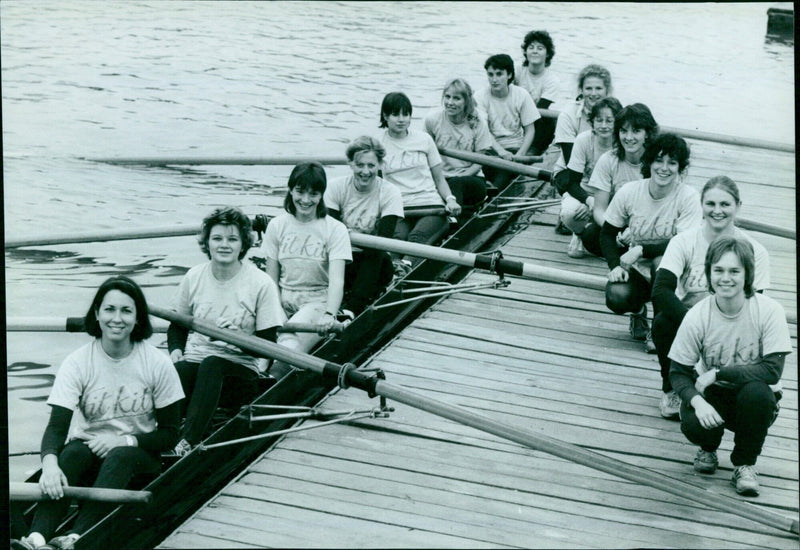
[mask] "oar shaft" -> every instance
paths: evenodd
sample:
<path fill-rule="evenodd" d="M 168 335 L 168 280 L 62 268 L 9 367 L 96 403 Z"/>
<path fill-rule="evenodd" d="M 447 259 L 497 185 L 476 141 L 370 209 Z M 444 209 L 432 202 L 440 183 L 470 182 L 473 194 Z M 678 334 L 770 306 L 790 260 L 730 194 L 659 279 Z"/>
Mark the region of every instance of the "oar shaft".
<path fill-rule="evenodd" d="M 117 165 L 166 166 L 175 165 L 193 166 L 200 165 L 286 165 L 292 166 L 303 163 L 318 162 L 324 165 L 342 165 L 347 164 L 347 158 L 343 157 L 323 157 L 319 158 L 303 157 L 151 157 L 129 158 L 92 158 L 86 160 Z"/>
<path fill-rule="evenodd" d="M 72 234 L 67 236 L 62 235 L 46 235 L 39 237 L 33 237 L 7 238 L 5 242 L 6 249 L 30 246 L 40 246 L 66 244 L 141 239 L 196 235 L 200 227 L 188 226 L 174 226 L 142 229 L 122 230 L 105 230 Z"/>
<path fill-rule="evenodd" d="M 86 500 L 116 503 L 149 503 L 152 498 L 152 493 L 148 491 L 136 491 L 121 489 L 117 489 L 69 486 L 63 488 L 65 498 L 73 498 L 81 500 Z M 10 482 L 10 501 L 48 501 L 52 499 L 43 493 L 37 483 L 15 482 Z"/>
<path fill-rule="evenodd" d="M 85 331 L 83 317 L 69 317 L 65 318 L 51 317 L 8 317 L 6 321 L 6 332 L 64 332 L 77 333 Z M 160 333 L 166 332 L 168 324 L 158 319 L 152 319 L 151 323 L 154 333 Z"/>
<path fill-rule="evenodd" d="M 321 327 L 317 324 L 307 323 L 288 323 L 277 328 L 277 332 L 282 333 L 318 333 Z M 334 333 L 341 333 L 343 329 L 342 324 L 336 323 L 328 332 Z"/>
<path fill-rule="evenodd" d="M 478 153 L 448 148 L 439 148 L 439 152 L 443 155 L 450 157 L 499 169 L 506 170 L 516 173 L 548 181 L 551 179 L 551 172 L 516 162 L 508 161 L 501 158 Z"/>
<path fill-rule="evenodd" d="M 796 230 L 776 226 L 753 220 L 737 217 L 735 221 L 736 225 L 742 228 L 763 233 L 786 238 L 796 240 Z"/>

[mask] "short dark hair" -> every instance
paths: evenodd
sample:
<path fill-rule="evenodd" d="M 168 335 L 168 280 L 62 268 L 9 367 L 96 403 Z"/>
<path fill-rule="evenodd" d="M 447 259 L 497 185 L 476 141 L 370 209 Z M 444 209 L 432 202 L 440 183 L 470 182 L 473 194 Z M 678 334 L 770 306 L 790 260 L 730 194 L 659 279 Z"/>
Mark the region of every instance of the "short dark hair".
<path fill-rule="evenodd" d="M 379 128 L 387 128 L 386 116 L 392 115 L 403 114 L 412 115 L 412 105 L 410 99 L 403 92 L 390 92 L 384 97 L 381 105 L 380 120 Z"/>
<path fill-rule="evenodd" d="M 641 103 L 635 103 L 625 107 L 615 115 L 614 134 L 614 144 L 616 152 L 620 160 L 624 160 L 625 156 L 625 151 L 621 144 L 619 136 L 620 130 L 626 125 L 630 125 L 633 130 L 645 130 L 646 134 L 645 139 L 645 148 L 652 139 L 658 134 L 659 128 L 651 112 L 647 106 Z"/>
<path fill-rule="evenodd" d="M 240 209 L 233 207 L 228 206 L 218 208 L 213 211 L 203 219 L 201 230 L 198 236 L 198 242 L 202 251 L 210 258 L 211 257 L 208 245 L 211 229 L 217 225 L 226 225 L 235 226 L 239 233 L 242 244 L 238 257 L 239 261 L 245 256 L 253 244 L 252 231 L 252 222 Z"/>
<path fill-rule="evenodd" d="M 746 240 L 728 236 L 723 236 L 717 238 L 710 244 L 705 257 L 705 273 L 708 284 L 708 289 L 711 294 L 715 293 L 711 283 L 711 271 L 712 265 L 718 261 L 727 252 L 733 252 L 739 259 L 745 271 L 744 292 L 746 297 L 750 299 L 754 294 L 753 286 L 755 273 L 755 258 L 754 249 L 751 243 Z"/>
<path fill-rule="evenodd" d="M 682 138 L 674 134 L 668 133 L 664 133 L 659 135 L 647 144 L 644 152 L 642 156 L 642 166 L 641 170 L 643 177 L 648 178 L 651 176 L 650 165 L 654 162 L 661 156 L 668 155 L 670 159 L 678 162 L 680 172 L 683 172 L 689 164 L 690 150 L 686 141 Z"/>
<path fill-rule="evenodd" d="M 554 56 L 555 50 L 552 39 L 547 31 L 543 30 L 535 30 L 527 33 L 524 38 L 521 48 L 523 52 L 523 66 L 528 66 L 528 61 L 525 52 L 530 45 L 534 42 L 538 42 L 544 46 L 547 51 L 545 62 L 545 66 L 549 67 Z"/>
<path fill-rule="evenodd" d="M 294 216 L 297 211 L 290 193 L 297 187 L 299 191 L 310 190 L 322 194 L 326 191 L 327 181 L 326 174 L 322 165 L 317 162 L 307 162 L 296 165 L 289 176 L 288 185 L 288 190 L 284 202 L 284 206 L 285 210 Z M 316 210 L 316 218 L 324 218 L 327 214 L 327 209 L 322 198 L 318 204 Z"/>
<path fill-rule="evenodd" d="M 514 81 L 515 73 L 514 64 L 512 58 L 506 54 L 497 54 L 489 57 L 484 64 L 484 69 L 493 68 L 497 70 L 505 70 L 509 75 L 508 83 L 510 84 Z"/>
<path fill-rule="evenodd" d="M 608 96 L 597 101 L 592 108 L 588 117 L 589 122 L 592 123 L 599 114 L 600 110 L 604 108 L 610 109 L 616 120 L 617 115 L 623 108 L 620 102 L 615 97 Z"/>
<path fill-rule="evenodd" d="M 149 317 L 147 302 L 141 289 L 132 279 L 121 275 L 111 277 L 104 281 L 97 290 L 91 305 L 84 318 L 85 331 L 90 335 L 99 338 L 103 335 L 96 315 L 106 294 L 112 290 L 117 290 L 132 298 L 136 309 L 136 323 L 130 335 L 131 342 L 138 342 L 149 338 L 153 332 Z"/>

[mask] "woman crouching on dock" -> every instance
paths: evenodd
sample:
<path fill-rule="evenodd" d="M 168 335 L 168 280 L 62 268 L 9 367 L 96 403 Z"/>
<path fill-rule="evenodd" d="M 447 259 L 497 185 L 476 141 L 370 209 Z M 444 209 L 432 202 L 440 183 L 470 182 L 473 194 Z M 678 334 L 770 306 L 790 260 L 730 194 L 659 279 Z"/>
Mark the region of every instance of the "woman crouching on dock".
<path fill-rule="evenodd" d="M 652 302 L 658 313 L 654 318 L 651 331 L 661 369 L 663 398 L 661 403 L 660 412 L 663 417 L 677 419 L 680 408 L 680 400 L 673 390 L 669 378 L 670 360 L 668 355 L 679 326 L 690 307 L 709 295 L 705 269 L 705 257 L 710 243 L 722 236 L 730 236 L 748 240 L 755 250 L 755 277 L 752 286 L 757 293 L 769 288 L 770 278 L 769 256 L 765 248 L 747 234 L 734 226 L 741 204 L 738 187 L 728 176 L 715 176 L 706 183 L 701 194 L 701 206 L 703 214 L 703 225 L 695 229 L 680 233 L 671 239 L 657 270 L 652 293 Z"/>
<path fill-rule="evenodd" d="M 684 317 L 669 353 L 671 361 L 670 378 L 672 386 L 681 398 L 681 430 L 691 442 L 700 447 L 694 460 L 694 468 L 697 473 L 713 474 L 718 466 L 717 451 L 726 427 L 735 433 L 733 450 L 730 457 L 734 470 L 731 481 L 737 493 L 748 496 L 758 496 L 759 486 L 755 465 L 769 428 L 777 416 L 781 394 L 780 380 L 786 356 L 792 349 L 785 313 L 779 304 L 767 296 L 754 292 L 755 264 L 753 245 L 747 240 L 724 236 L 710 243 L 705 259 L 705 273 L 711 294 L 692 307 Z"/>
<path fill-rule="evenodd" d="M 285 320 L 275 282 L 251 263 L 242 261 L 253 242 L 250 219 L 236 207 L 218 208 L 204 219 L 198 241 L 202 250 L 210 260 L 190 269 L 180 283 L 172 306 L 175 311 L 213 323 L 218 327 L 257 336 L 275 342 L 276 330 Z M 187 329 L 175 323 L 171 323 L 168 330 L 168 347 L 188 400 L 183 436 L 175 448 L 175 454 L 182 456 L 191 451 L 202 439 L 219 401 L 225 378 L 237 378 L 257 391 L 259 378 L 265 375 L 259 371 L 260 359 L 245 353 L 237 347 Z M 244 403 L 249 395 L 240 395 L 240 402 Z"/>
<path fill-rule="evenodd" d="M 68 356 L 58 369 L 48 403 L 51 407 L 51 415 L 41 444 L 42 472 L 38 483 L 42 493 L 53 499 L 40 502 L 34 516 L 30 534 L 20 540 L 11 540 L 11 548 L 26 550 L 45 547 L 71 549 L 80 535 L 113 509 L 115 504 L 88 501 L 83 504 L 75 522 L 67 534 L 56 537 L 45 544 L 65 518 L 70 502 L 64 495 L 64 487 L 91 485 L 96 488 L 125 488 L 135 474 L 158 474 L 161 468 L 160 453 L 172 448 L 178 438 L 180 415 L 179 402 L 184 396 L 178 376 L 166 355 L 145 341 L 152 333 L 146 300 L 139 286 L 126 276 L 116 276 L 107 280 L 100 286 L 84 319 L 85 331 L 95 338 Z"/>

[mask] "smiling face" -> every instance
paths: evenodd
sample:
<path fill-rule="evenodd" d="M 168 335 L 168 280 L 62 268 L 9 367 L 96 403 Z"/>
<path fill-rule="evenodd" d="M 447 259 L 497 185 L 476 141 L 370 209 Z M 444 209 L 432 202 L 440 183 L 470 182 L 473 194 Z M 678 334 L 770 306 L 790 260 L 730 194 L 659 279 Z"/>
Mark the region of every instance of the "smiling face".
<path fill-rule="evenodd" d="M 732 251 L 727 251 L 715 262 L 711 264 L 709 284 L 719 298 L 730 299 L 735 298 L 740 295 L 744 296 L 745 274 L 745 269 L 737 254 Z"/>
<path fill-rule="evenodd" d="M 376 178 L 380 164 L 376 155 L 373 151 L 363 151 L 354 155 L 354 159 L 349 164 L 353 172 L 354 182 L 355 186 L 358 190 L 363 192 L 368 191 L 376 180 Z"/>
<path fill-rule="evenodd" d="M 705 223 L 717 232 L 721 232 L 732 226 L 738 213 L 740 206 L 732 195 L 723 189 L 717 187 L 706 190 L 702 197 L 701 204 Z"/>
<path fill-rule="evenodd" d="M 644 129 L 635 129 L 628 123 L 620 128 L 619 136 L 620 142 L 625 150 L 626 155 L 634 155 L 639 154 L 644 151 L 646 132 Z"/>
<path fill-rule="evenodd" d="M 547 49 L 541 42 L 535 41 L 530 43 L 523 53 L 529 65 L 543 65 L 545 62 L 547 54 Z"/>
<path fill-rule="evenodd" d="M 102 335 L 102 340 L 108 344 L 118 344 L 130 341 L 130 336 L 136 324 L 136 306 L 133 298 L 119 290 L 113 289 L 106 293 L 98 309 L 95 313 Z"/>
<path fill-rule="evenodd" d="M 608 92 L 607 88 L 604 82 L 601 78 L 593 76 L 589 76 L 584 79 L 581 89 L 581 92 L 583 96 L 585 109 L 590 109 L 599 100 L 607 96 Z"/>
<path fill-rule="evenodd" d="M 466 109 L 466 101 L 463 95 L 457 92 L 456 93 L 452 87 L 445 90 L 443 94 L 443 106 L 448 117 L 453 118 L 458 118 L 464 116 Z"/>
<path fill-rule="evenodd" d="M 611 108 L 601 108 L 593 120 L 592 125 L 595 134 L 603 138 L 612 138 L 613 134 L 615 118 Z"/>
<path fill-rule="evenodd" d="M 296 210 L 295 215 L 296 218 L 303 221 L 309 221 L 316 218 L 317 207 L 322 199 L 322 193 L 309 188 L 300 189 L 299 187 L 294 187 L 291 191 L 291 197 Z M 387 116 L 387 121 L 389 120 Z"/>
<path fill-rule="evenodd" d="M 213 226 L 209 232 L 208 245 L 209 252 L 212 262 L 219 264 L 229 265 L 239 261 L 239 255 L 242 249 L 242 241 L 241 236 L 237 227 L 233 225 L 227 225 L 219 224 Z"/>
<path fill-rule="evenodd" d="M 650 180 L 656 185 L 663 188 L 676 184 L 679 180 L 680 170 L 678 161 L 673 159 L 667 154 L 657 156 L 655 161 L 651 163 L 650 168 L 651 173 Z"/>

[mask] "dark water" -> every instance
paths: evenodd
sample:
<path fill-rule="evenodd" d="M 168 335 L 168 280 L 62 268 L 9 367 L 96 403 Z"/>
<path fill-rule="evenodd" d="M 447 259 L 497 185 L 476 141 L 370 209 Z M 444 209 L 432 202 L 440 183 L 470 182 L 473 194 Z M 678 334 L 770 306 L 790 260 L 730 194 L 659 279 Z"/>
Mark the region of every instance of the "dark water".
<path fill-rule="evenodd" d="M 616 96 L 624 103 L 646 102 L 663 125 L 783 141 L 794 141 L 793 46 L 765 40 L 767 4 L 679 4 L 295 2 L 4 2 L 0 3 L 5 231 L 8 237 L 186 224 L 194 226 L 215 205 L 235 204 L 251 214 L 277 212 L 290 167 L 208 167 L 173 169 L 119 167 L 89 161 L 84 158 L 127 156 L 336 156 L 357 134 L 377 132 L 379 102 L 387 91 L 403 90 L 413 99 L 415 127 L 427 111 L 438 104 L 443 82 L 452 77 L 465 77 L 476 89 L 484 86 L 483 60 L 491 54 L 504 52 L 519 60 L 522 36 L 535 27 L 549 30 L 557 47 L 552 69 L 562 80 L 564 101 L 575 96 L 575 75 L 586 63 L 597 62 L 611 69 Z M 96 286 L 110 274 L 129 273 L 145 286 L 149 301 L 164 305 L 185 268 L 204 260 L 193 239 L 183 238 L 58 246 L 5 252 L 8 316 L 63 316 L 83 314 Z M 44 403 L 58 362 L 86 339 L 83 335 L 8 335 L 11 453 L 36 451 L 48 411 Z M 11 479 L 20 479 L 38 458 L 11 459 Z M 331 169 L 330 177 L 345 173 L 340 167 Z"/>

